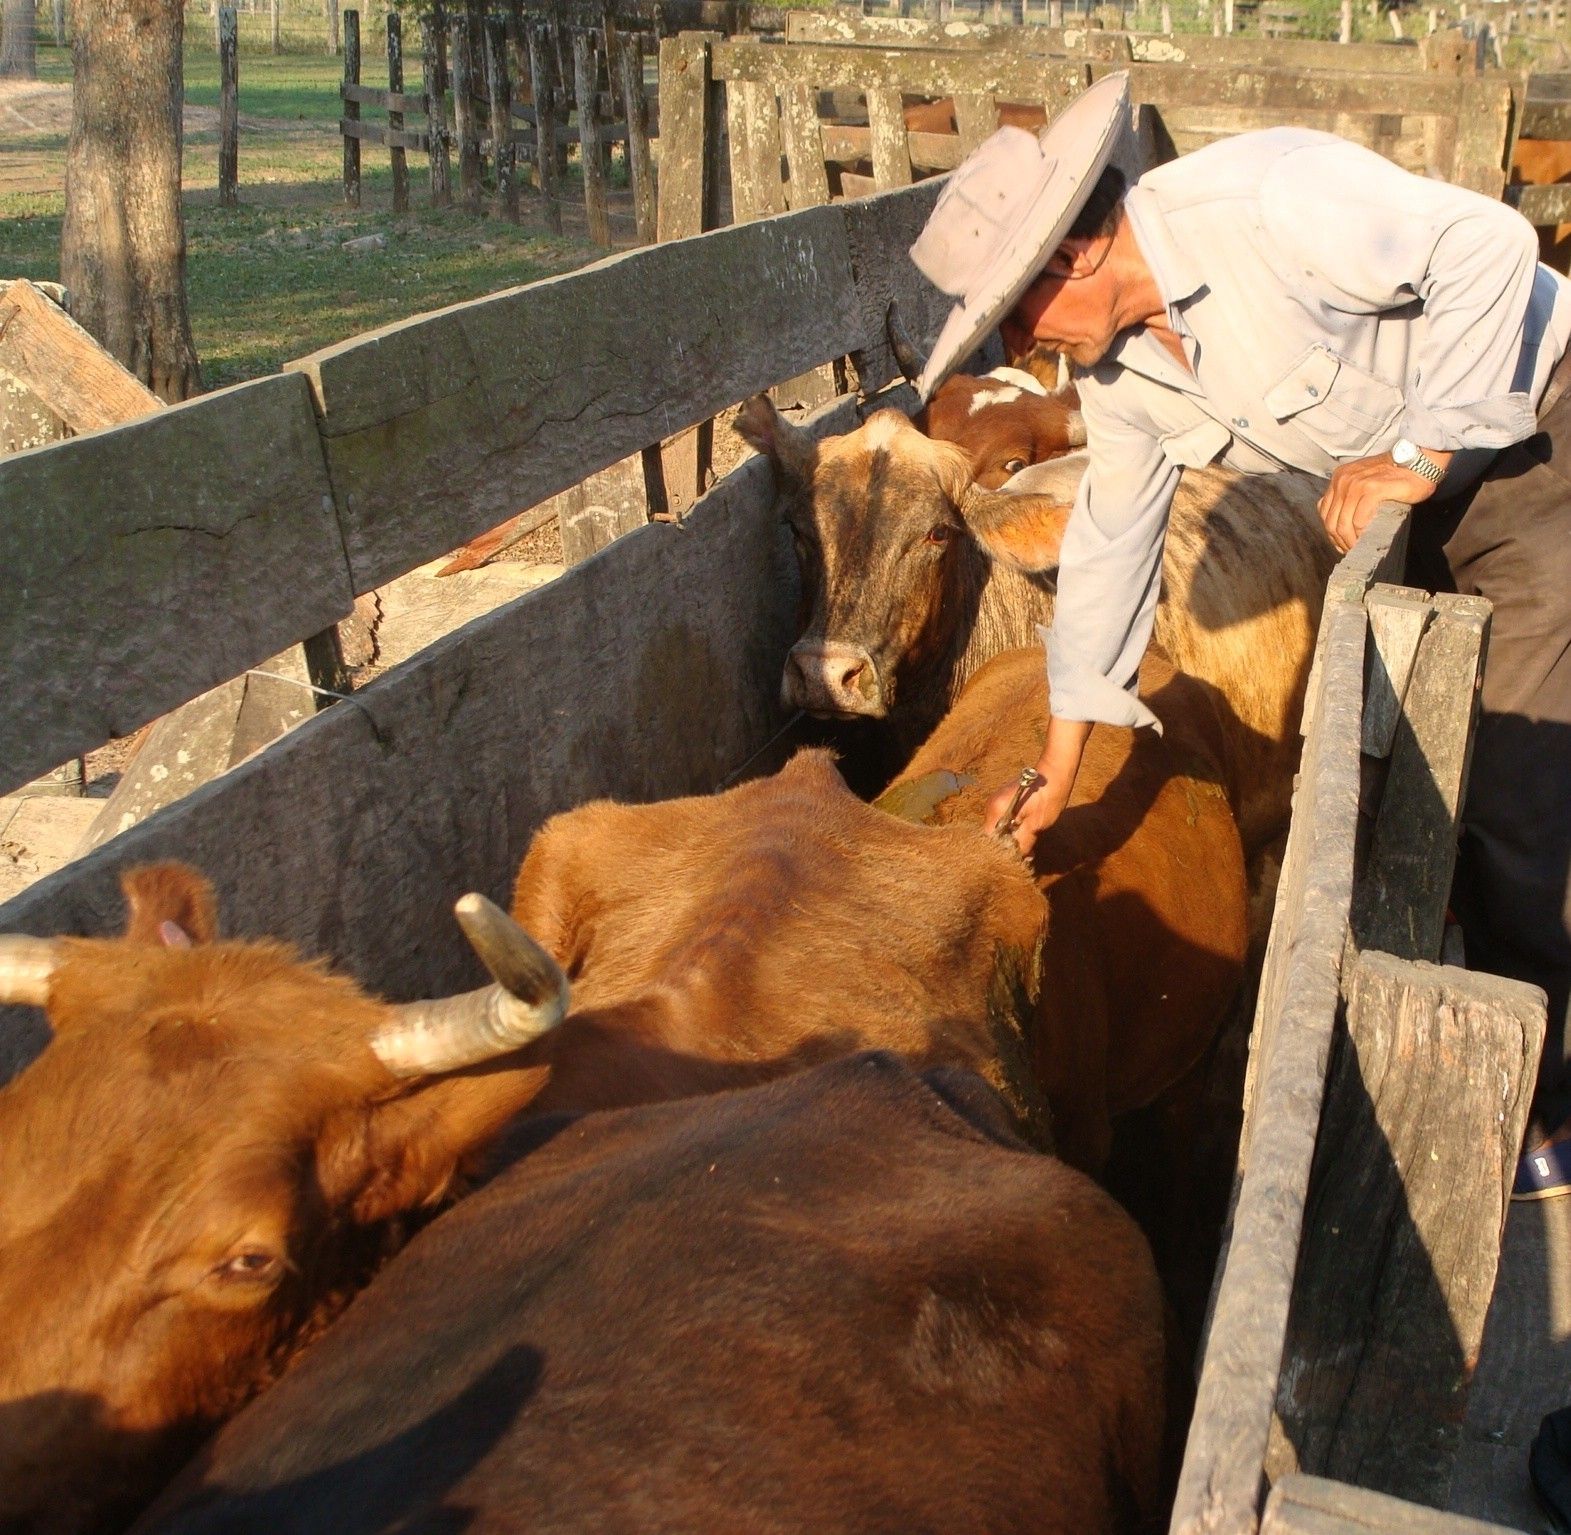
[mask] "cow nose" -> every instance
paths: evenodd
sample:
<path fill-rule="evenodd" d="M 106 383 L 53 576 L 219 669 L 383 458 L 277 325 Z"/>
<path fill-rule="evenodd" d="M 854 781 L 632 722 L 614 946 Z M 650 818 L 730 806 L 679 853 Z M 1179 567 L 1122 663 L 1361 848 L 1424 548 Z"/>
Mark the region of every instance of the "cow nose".
<path fill-rule="evenodd" d="M 844 717 L 881 717 L 886 712 L 876 664 L 864 647 L 830 643 L 800 643 L 791 650 L 785 670 L 782 688 L 785 704 L 816 714 Z"/>

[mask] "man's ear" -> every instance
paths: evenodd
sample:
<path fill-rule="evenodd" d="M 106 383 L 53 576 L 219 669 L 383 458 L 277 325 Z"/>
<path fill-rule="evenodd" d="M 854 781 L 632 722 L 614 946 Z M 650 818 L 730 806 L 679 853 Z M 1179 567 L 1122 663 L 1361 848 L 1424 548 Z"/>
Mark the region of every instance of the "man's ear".
<path fill-rule="evenodd" d="M 176 861 L 132 867 L 123 872 L 119 881 L 129 909 L 125 937 L 134 942 L 182 947 L 213 942 L 218 936 L 216 897 L 209 881 L 195 869 Z"/>
<path fill-rule="evenodd" d="M 765 393 L 748 398 L 740 408 L 734 424 L 740 436 L 759 452 L 766 454 L 786 477 L 800 485 L 809 482 L 817 462 L 818 446 L 811 436 L 782 417 Z"/>
<path fill-rule="evenodd" d="M 992 558 L 1031 574 L 1057 568 L 1072 503 L 1039 494 L 1009 494 L 972 486 L 959 509 L 972 534 Z"/>

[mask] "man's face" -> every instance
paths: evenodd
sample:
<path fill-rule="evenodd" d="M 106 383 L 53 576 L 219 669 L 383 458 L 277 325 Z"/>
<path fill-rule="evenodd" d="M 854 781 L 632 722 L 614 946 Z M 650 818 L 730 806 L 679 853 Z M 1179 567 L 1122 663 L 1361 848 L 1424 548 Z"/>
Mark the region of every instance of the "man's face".
<path fill-rule="evenodd" d="M 1002 326 L 1004 342 L 1012 356 L 1025 355 L 1038 343 L 1068 356 L 1074 364 L 1087 369 L 1103 359 L 1118 332 L 1115 315 L 1116 290 L 1112 274 L 1103 264 L 1111 238 L 1101 236 L 1090 239 L 1069 239 L 1057 250 L 1040 276 L 1028 288 Z"/>

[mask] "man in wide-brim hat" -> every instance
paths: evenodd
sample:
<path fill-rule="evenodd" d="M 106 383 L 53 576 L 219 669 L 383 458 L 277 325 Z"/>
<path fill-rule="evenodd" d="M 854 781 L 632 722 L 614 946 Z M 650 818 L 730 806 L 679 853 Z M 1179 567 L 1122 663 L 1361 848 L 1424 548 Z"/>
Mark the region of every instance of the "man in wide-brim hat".
<path fill-rule="evenodd" d="M 918 384 L 924 398 L 998 327 L 1016 352 L 1041 342 L 1075 364 L 1090 457 L 1063 542 L 1048 657 L 1051 717 L 1036 788 L 1018 809 L 1014 835 L 1025 853 L 1066 805 L 1092 722 L 1156 726 L 1134 687 L 1153 626 L 1168 511 L 1182 468 L 1220 462 L 1249 473 L 1295 468 L 1327 480 L 1319 511 L 1335 547 L 1346 551 L 1385 500 L 1413 503 L 1413 581 L 1483 595 L 1495 603 L 1458 886 L 1470 959 L 1482 966 L 1547 988 L 1554 1052 L 1539 1089 L 1561 1088 L 1561 1046 L 1571 967 L 1571 400 L 1566 398 L 1571 282 L 1538 264 L 1535 231 L 1504 203 L 1402 170 L 1371 151 L 1320 132 L 1283 127 L 1222 140 L 1126 182 L 1114 161 L 1130 122 L 1126 75 L 1110 75 L 1085 92 L 1041 135 L 1001 128 L 953 174 L 911 255 L 926 277 L 957 301 Z M 1525 1161 L 1519 1196 L 1571 1190 L 1571 1138 L 1554 1158 Z M 1539 1111 L 1558 1124 L 1571 1107 L 1567 1096 Z M 994 825 L 1013 798 L 1013 784 L 993 799 Z"/>

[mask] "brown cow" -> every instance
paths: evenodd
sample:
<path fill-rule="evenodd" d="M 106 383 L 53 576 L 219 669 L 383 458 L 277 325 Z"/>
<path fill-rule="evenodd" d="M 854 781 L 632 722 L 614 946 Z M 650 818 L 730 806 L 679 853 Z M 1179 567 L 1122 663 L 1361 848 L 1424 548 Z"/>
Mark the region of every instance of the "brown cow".
<path fill-rule="evenodd" d="M 1545 186 L 1564 184 L 1571 180 L 1571 142 L 1519 138 L 1514 146 L 1509 180 L 1512 185 Z M 1571 267 L 1571 222 L 1549 226 L 1540 226 L 1537 231 L 1540 245 L 1540 260 L 1563 274 Z"/>
<path fill-rule="evenodd" d="M 945 135 L 958 134 L 958 123 L 954 96 L 933 99 L 904 98 L 902 112 L 907 131 Z M 1045 109 L 1038 103 L 1012 103 L 996 102 L 997 125 L 1017 127 L 1029 131 L 1040 130 L 1048 120 Z"/>
<path fill-rule="evenodd" d="M 526 1072 L 445 1073 L 518 1047 L 558 1021 L 567 1001 L 561 973 L 495 908 L 473 896 L 460 903 L 461 920 L 483 959 L 506 984 L 436 1004 L 384 1005 L 275 942 L 216 942 L 213 892 L 193 870 L 163 864 L 126 874 L 129 926 L 122 940 L 0 938 L 0 1002 L 45 1007 L 55 1038 L 0 1094 L 0 1372 L 0 1529 L 66 1533 L 114 1527 L 181 1463 L 196 1440 L 258 1390 L 386 1251 L 402 1217 L 441 1198 L 465 1158 L 488 1141 L 538 1083 Z"/>
<path fill-rule="evenodd" d="M 764 395 L 743 406 L 737 430 L 775 462 L 791 495 L 785 512 L 795 536 L 808 618 L 786 665 L 782 689 L 787 704 L 832 718 L 886 720 L 892 751 L 903 761 L 985 660 L 1005 649 L 1032 643 L 1053 610 L 1052 572 L 1085 458 L 1078 453 L 1035 468 L 1052 488 L 1029 496 L 990 491 L 975 484 L 967 454 L 956 445 L 931 441 L 896 410 L 879 411 L 853 433 L 818 442 L 780 417 Z M 1216 689 L 1229 727 L 1228 752 L 1241 833 L 1252 854 L 1285 828 L 1298 752 L 1298 724 L 1324 589 L 1335 555 L 1315 512 L 1316 482 L 1294 473 L 1250 478 L 1221 468 L 1186 471 L 1173 504 L 1155 637 L 1176 665 Z"/>
<path fill-rule="evenodd" d="M 1158 1519 L 1164 1406 L 1162 1298 L 1146 1247 L 1130 1220 L 1087 1179 L 1015 1140 L 999 1101 L 972 1075 L 946 1070 L 920 1077 L 896 1057 L 860 1056 L 751 1090 L 572 1120 L 539 1119 L 521 1160 L 419 1236 L 277 1388 L 233 1422 L 138 1526 L 139 1535 L 381 1535 L 393 1529 L 500 1535 L 752 1531 L 903 1535 L 916 1531 L 987 1531 L 999 1535 L 1107 1535 Z"/>
<path fill-rule="evenodd" d="M 1085 446 L 1086 434 L 1077 391 L 1072 384 L 1051 393 L 1031 374 L 1018 369 L 1000 368 L 984 376 L 952 375 L 913 419 L 918 429 L 933 439 L 957 443 L 968 455 L 974 481 L 985 489 L 996 489 L 1025 468 Z"/>
<path fill-rule="evenodd" d="M 537 1108 L 604 1108 L 747 1083 L 860 1047 L 890 1048 L 924 1064 L 957 1063 L 987 1075 L 1031 1123 L 1046 1098 L 1059 1151 L 1078 1166 L 1097 1169 L 1109 1146 L 1110 1118 L 1151 1102 L 1204 1052 L 1236 988 L 1246 940 L 1242 850 L 1221 780 L 1221 729 L 1207 692 L 1153 655 L 1143 671 L 1144 691 L 1167 727 L 1164 735 L 1097 726 L 1070 807 L 1036 852 L 1037 881 L 1008 847 L 978 836 L 984 792 L 1039 752 L 1048 698 L 1038 651 L 1005 655 L 979 674 L 883 805 L 930 827 L 867 806 L 849 792 L 823 752 L 800 753 L 781 773 L 715 795 L 642 806 L 597 802 L 557 816 L 538 833 L 518 877 L 512 913 L 560 962 L 574 984 L 575 1009 L 566 1026 L 532 1053 L 552 1070 Z"/>

